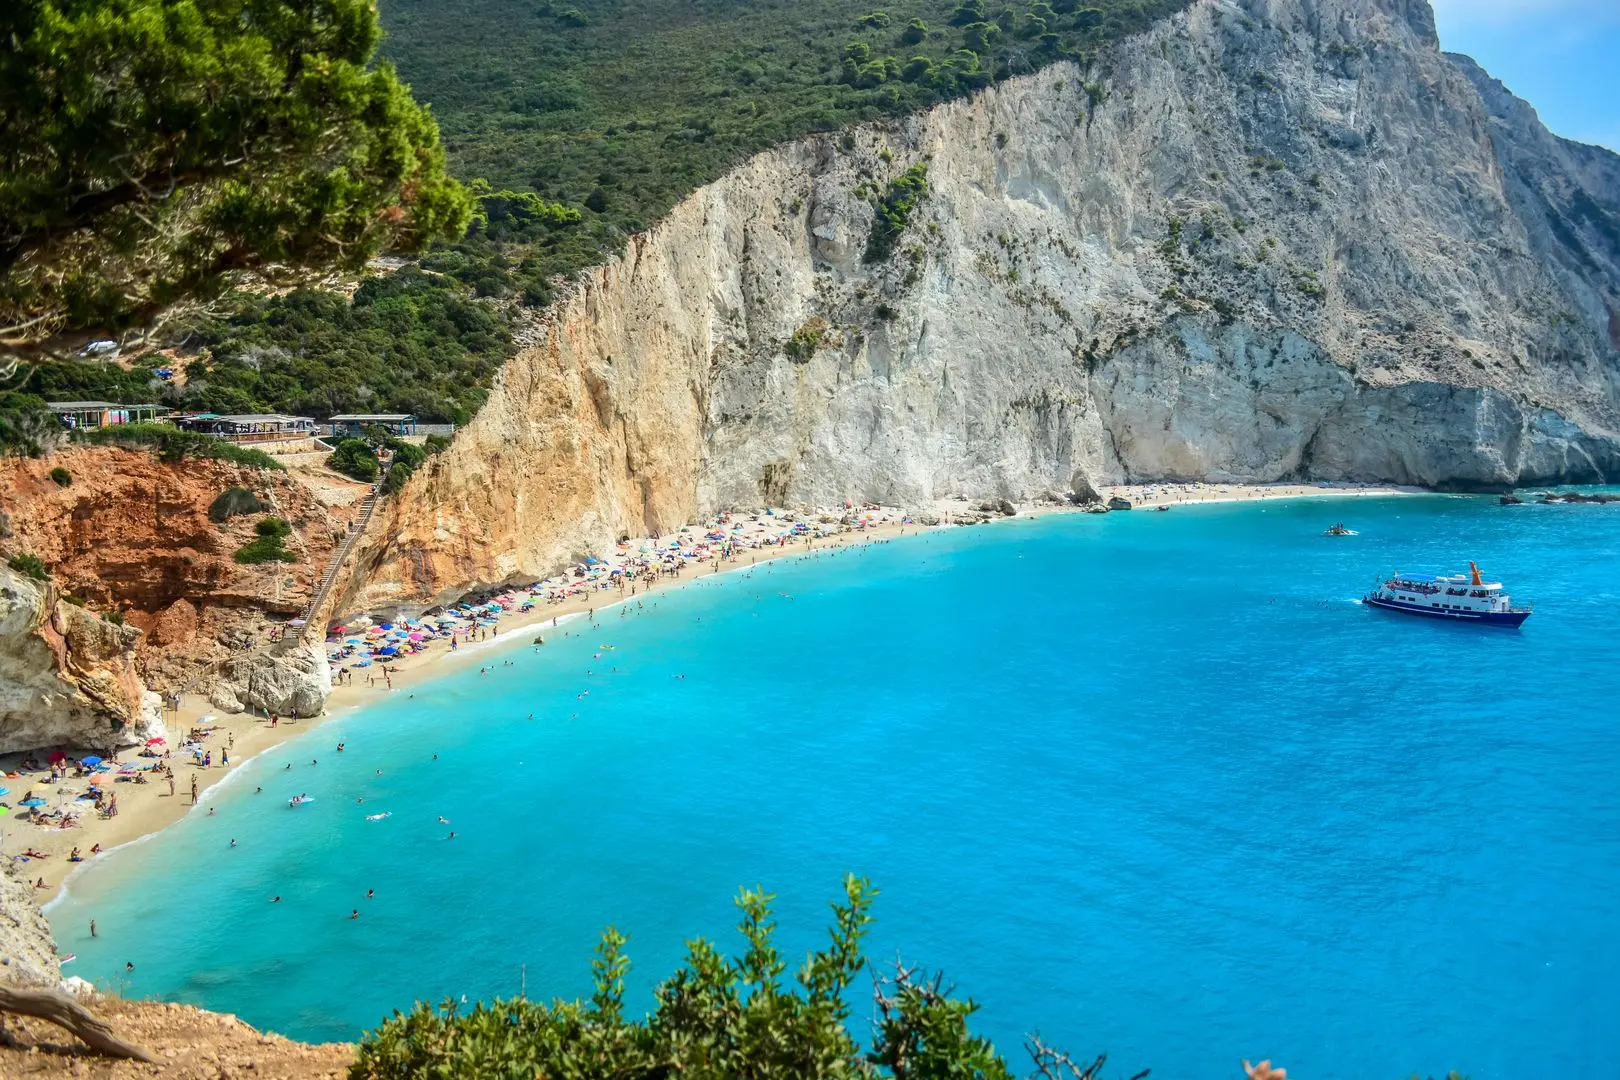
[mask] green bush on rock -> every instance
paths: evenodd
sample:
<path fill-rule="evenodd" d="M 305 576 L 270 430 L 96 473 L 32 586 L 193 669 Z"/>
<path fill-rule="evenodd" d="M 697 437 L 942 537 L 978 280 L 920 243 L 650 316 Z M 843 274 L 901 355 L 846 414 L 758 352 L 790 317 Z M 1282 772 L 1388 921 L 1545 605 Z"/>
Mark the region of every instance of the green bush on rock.
<path fill-rule="evenodd" d="M 237 563 L 245 565 L 261 564 L 274 561 L 287 562 L 297 562 L 297 556 L 285 550 L 283 540 L 291 534 L 291 528 L 285 520 L 272 516 L 261 520 L 255 524 L 256 539 L 236 551 L 232 557 Z"/>
<path fill-rule="evenodd" d="M 31 579 L 42 582 L 50 580 L 50 575 L 42 560 L 30 553 L 20 553 L 8 559 L 8 565 L 10 569 Z"/>

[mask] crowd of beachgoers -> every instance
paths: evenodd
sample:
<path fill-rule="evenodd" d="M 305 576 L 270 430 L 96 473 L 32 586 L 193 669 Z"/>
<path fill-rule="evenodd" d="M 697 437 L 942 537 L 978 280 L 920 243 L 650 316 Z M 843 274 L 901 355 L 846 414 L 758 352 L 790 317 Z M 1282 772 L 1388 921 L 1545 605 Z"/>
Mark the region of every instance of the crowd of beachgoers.
<path fill-rule="evenodd" d="M 361 617 L 329 628 L 326 645 L 335 685 L 352 684 L 359 672 L 369 685 L 390 684 L 400 662 L 439 647 L 455 650 L 465 643 L 491 639 L 513 621 L 534 622 L 537 616 L 573 602 L 604 604 L 642 592 L 663 580 L 678 578 L 687 570 L 717 569 L 747 553 L 782 551 L 790 546 L 914 524 L 913 518 L 902 509 L 868 506 L 802 513 L 766 508 L 749 514 L 724 513 L 669 535 L 625 540 L 600 557 L 590 556 L 565 571 L 523 587 L 506 588 L 484 599 L 463 602 L 440 611 L 390 622 Z"/>
<path fill-rule="evenodd" d="M 968 500 L 947 498 L 921 510 L 916 518 L 903 509 L 866 505 L 796 513 L 774 509 L 718 515 L 668 535 L 629 540 L 543 580 L 412 617 L 351 619 L 332 629 L 326 644 L 335 684 L 328 714 L 429 676 L 468 645 L 536 632 L 541 639 L 555 619 L 592 613 L 618 601 L 704 574 L 785 555 L 889 539 L 961 512 Z M 0 755 L 0 829 L 4 829 L 4 856 L 28 864 L 21 867 L 45 898 L 55 894 L 73 863 L 160 829 L 183 816 L 240 763 L 320 723 L 321 719 L 214 713 L 206 698 L 193 694 L 165 715 L 171 732 L 187 732 L 176 747 L 160 738 L 118 754 L 64 747 L 27 755 Z M 1343 485 L 1160 484 L 1122 485 L 1101 494 L 1128 498 L 1139 507 L 1321 495 L 1382 494 L 1392 489 Z"/>

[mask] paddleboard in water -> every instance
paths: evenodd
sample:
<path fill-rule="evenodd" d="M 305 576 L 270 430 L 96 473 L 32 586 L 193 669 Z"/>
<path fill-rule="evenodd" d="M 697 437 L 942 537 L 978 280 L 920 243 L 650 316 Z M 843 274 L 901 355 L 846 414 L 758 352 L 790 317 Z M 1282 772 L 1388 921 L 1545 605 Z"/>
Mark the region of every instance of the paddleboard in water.
<path fill-rule="evenodd" d="M 384 812 L 366 816 L 366 820 L 371 821 L 376 821 L 384 819 L 391 816 L 391 812 Z"/>
<path fill-rule="evenodd" d="M 303 797 L 295 797 L 289 800 L 289 807 L 297 807 L 301 805 L 314 802 L 315 798 L 311 796 L 305 796 Z"/>

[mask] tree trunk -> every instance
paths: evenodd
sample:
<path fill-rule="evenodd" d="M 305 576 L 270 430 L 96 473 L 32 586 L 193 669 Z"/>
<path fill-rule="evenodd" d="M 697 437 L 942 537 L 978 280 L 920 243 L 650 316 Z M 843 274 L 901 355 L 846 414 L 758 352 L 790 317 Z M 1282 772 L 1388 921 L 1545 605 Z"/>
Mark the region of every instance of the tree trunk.
<path fill-rule="evenodd" d="M 133 1059 L 150 1063 L 156 1060 L 144 1049 L 125 1042 L 115 1036 L 109 1025 L 95 1016 L 67 994 L 59 991 L 0 985 L 0 1010 L 43 1019 L 67 1029 L 95 1051 L 105 1056 Z"/>

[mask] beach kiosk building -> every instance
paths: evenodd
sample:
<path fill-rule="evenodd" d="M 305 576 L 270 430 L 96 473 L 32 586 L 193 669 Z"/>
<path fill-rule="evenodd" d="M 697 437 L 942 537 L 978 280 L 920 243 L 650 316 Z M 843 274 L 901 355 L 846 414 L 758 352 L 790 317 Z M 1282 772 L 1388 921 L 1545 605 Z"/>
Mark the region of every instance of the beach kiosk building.
<path fill-rule="evenodd" d="M 225 414 L 202 413 L 176 419 L 176 424 L 184 429 L 213 435 L 238 443 L 267 442 L 311 437 L 315 432 L 316 425 L 313 418 L 278 414 Z"/>
<path fill-rule="evenodd" d="M 361 437 L 365 429 L 372 426 L 379 426 L 398 436 L 413 435 L 417 433 L 417 418 L 411 414 L 339 414 L 329 418 L 331 434 L 336 437 Z"/>
<path fill-rule="evenodd" d="M 119 424 L 156 421 L 159 414 L 168 411 L 155 404 L 130 405 L 98 401 L 70 401 L 66 402 L 48 402 L 47 407 L 67 428 L 78 430 L 92 430 Z"/>

